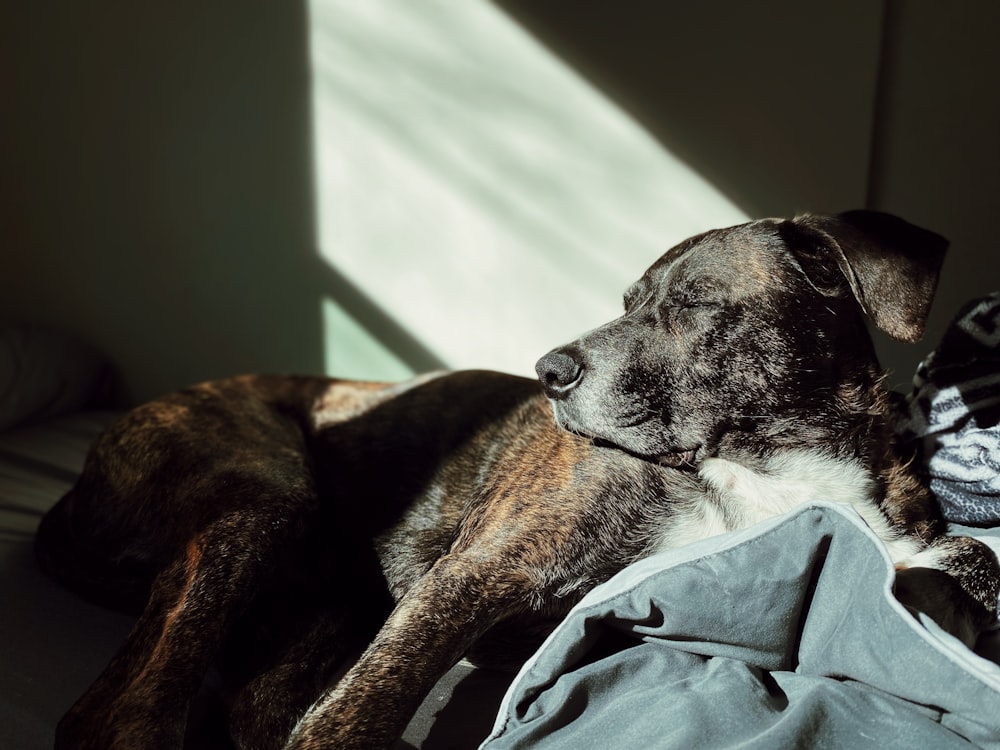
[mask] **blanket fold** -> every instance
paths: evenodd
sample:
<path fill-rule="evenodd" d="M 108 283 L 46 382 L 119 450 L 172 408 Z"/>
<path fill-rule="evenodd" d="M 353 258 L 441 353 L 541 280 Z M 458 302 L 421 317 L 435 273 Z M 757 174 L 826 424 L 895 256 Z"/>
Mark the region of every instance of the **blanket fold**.
<path fill-rule="evenodd" d="M 1000 667 L 972 653 L 928 620 L 919 620 L 892 597 L 893 568 L 883 548 L 852 509 L 819 502 L 760 525 L 641 560 L 586 596 L 514 680 L 483 750 L 580 748 L 817 747 L 886 748 L 1000 746 Z"/>

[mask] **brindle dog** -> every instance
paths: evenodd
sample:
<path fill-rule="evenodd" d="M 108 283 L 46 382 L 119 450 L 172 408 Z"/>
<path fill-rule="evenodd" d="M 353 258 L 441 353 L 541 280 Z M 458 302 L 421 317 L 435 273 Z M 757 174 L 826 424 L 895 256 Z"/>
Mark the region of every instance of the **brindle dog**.
<path fill-rule="evenodd" d="M 60 722 L 58 748 L 178 748 L 183 740 L 190 701 L 212 664 L 224 675 L 227 728 L 238 748 L 377 748 L 392 742 L 438 677 L 478 645 L 519 658 L 518 638 L 531 646 L 591 587 L 650 552 L 741 527 L 818 497 L 852 504 L 885 542 L 900 571 L 899 592 L 968 642 L 995 617 L 1000 569 L 989 550 L 972 539 L 943 537 L 945 526 L 909 455 L 894 441 L 889 400 L 864 319 L 896 338 L 914 342 L 921 336 L 946 244 L 941 237 L 884 214 L 856 211 L 834 216 L 758 221 L 697 236 L 670 250 L 627 291 L 623 316 L 538 361 L 539 382 L 488 372 L 443 373 L 398 385 L 350 382 L 313 377 L 242 377 L 199 385 L 136 408 L 97 440 L 78 483 L 41 522 L 37 547 L 42 568 L 86 597 L 142 611 L 134 630 L 110 665 Z M 359 645 L 364 653 L 337 681 L 341 661 Z"/>

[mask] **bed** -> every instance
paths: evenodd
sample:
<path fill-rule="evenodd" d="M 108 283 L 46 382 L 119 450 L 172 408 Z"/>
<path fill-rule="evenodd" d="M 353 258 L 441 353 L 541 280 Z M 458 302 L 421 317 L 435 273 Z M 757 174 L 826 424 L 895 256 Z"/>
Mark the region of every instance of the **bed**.
<path fill-rule="evenodd" d="M 482 749 L 785 746 L 873 747 L 1000 747 L 1000 629 L 984 635 L 974 653 L 923 618 L 905 610 L 891 595 L 893 568 L 879 542 L 852 510 L 818 501 L 755 527 L 641 560 L 589 594 L 515 677 L 459 664 L 438 683 L 394 748 L 472 748 L 488 735 Z M 0 641 L 4 652 L 0 704 L 0 747 L 16 750 L 51 747 L 56 721 L 105 666 L 132 626 L 132 618 L 88 604 L 44 578 L 34 566 L 32 540 L 39 518 L 75 480 L 91 440 L 121 412 L 107 408 L 107 372 L 102 360 L 90 350 L 60 336 L 22 328 L 0 332 Z M 918 375 L 901 429 L 907 438 L 925 442 L 934 485 L 959 533 L 971 533 L 1000 551 L 1000 360 L 1000 295 L 966 309 Z M 194 732 L 187 748 L 225 747 L 211 736 Z M 971 346 L 970 325 L 981 334 Z"/>

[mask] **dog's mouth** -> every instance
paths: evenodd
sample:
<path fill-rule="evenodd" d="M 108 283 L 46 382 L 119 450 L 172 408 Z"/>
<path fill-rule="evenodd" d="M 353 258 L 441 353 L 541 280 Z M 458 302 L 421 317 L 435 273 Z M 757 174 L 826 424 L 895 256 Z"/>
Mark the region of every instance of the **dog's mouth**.
<path fill-rule="evenodd" d="M 674 468 L 695 468 L 699 449 L 698 447 L 684 450 L 669 452 L 661 455 L 656 458 L 656 462 L 662 465 Z"/>
<path fill-rule="evenodd" d="M 569 419 L 556 408 L 555 413 L 556 423 L 560 428 L 589 441 L 596 447 L 617 450 L 650 463 L 677 469 L 695 469 L 700 461 L 706 454 L 706 446 L 702 444 L 691 446 L 670 447 L 667 451 L 644 450 L 635 445 L 631 446 L 599 435 L 584 429 L 574 420 Z M 635 427 L 639 422 L 627 426 Z"/>
<path fill-rule="evenodd" d="M 580 435 L 591 440 L 596 447 L 610 448 L 622 451 L 645 461 L 672 468 L 681 469 L 695 469 L 698 461 L 701 446 L 687 449 L 674 450 L 654 455 L 647 455 L 635 452 L 605 439 L 586 435 Z"/>

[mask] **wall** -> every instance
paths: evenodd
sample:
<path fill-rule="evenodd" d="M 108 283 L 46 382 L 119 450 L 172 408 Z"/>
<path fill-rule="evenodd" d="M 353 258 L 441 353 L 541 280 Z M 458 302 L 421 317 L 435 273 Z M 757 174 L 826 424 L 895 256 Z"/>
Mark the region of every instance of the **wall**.
<path fill-rule="evenodd" d="M 1000 207 L 1000 94 L 1000 54 L 995 41 L 995 30 L 1000 27 L 1000 5 L 982 0 L 969 0 L 959 3 L 939 3 L 932 0 L 897 1 L 890 4 L 885 45 L 885 65 L 878 123 L 874 139 L 877 158 L 873 164 L 870 203 L 874 206 L 925 224 L 949 238 L 951 242 L 924 346 L 912 347 L 884 342 L 881 357 L 900 373 L 909 372 L 918 352 L 935 343 L 953 315 L 968 300 L 1000 289 L 1000 254 L 995 236 L 995 218 Z"/>
<path fill-rule="evenodd" d="M 868 206 L 892 210 L 953 239 L 929 341 L 963 299 L 1000 286 L 989 225 L 997 194 L 1000 65 L 988 34 L 997 25 L 997 6 L 983 0 L 945 6 L 932 0 L 872 2 L 683 4 L 633 0 L 625 4 L 539 0 L 431 0 L 418 4 L 324 0 L 301 3 L 176 2 L 160 9 L 114 0 L 86 7 L 63 0 L 43 4 L 2 1 L 0 80 L 1 227 L 0 314 L 43 321 L 78 332 L 104 348 L 123 370 L 132 396 L 142 399 L 192 381 L 239 371 L 331 371 L 360 377 L 390 377 L 442 365 L 495 367 L 529 374 L 536 356 L 617 311 L 622 288 L 667 246 L 695 231 L 756 216 Z M 925 347 L 892 347 L 880 342 L 885 360 L 903 383 Z"/>
<path fill-rule="evenodd" d="M 5 3 L 0 32 L 0 67 L 3 71 L 3 237 L 0 303 L 14 317 L 41 321 L 74 331 L 105 349 L 122 370 L 134 397 L 144 398 L 191 381 L 246 370 L 268 369 L 321 370 L 323 331 L 317 314 L 308 73 L 305 9 L 292 3 L 181 2 L 155 5 L 114 0 L 99 3 Z"/>

